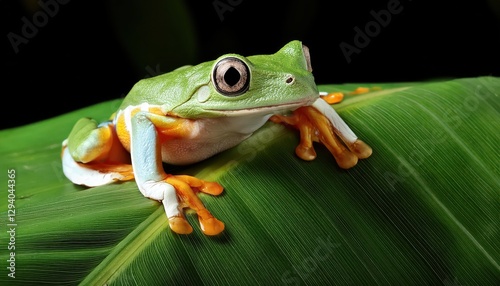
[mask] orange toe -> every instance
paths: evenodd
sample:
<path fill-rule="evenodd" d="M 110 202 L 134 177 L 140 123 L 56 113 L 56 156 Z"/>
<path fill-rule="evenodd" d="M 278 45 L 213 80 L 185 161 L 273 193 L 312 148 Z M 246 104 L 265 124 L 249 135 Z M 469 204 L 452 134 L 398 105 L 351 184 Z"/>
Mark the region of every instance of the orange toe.
<path fill-rule="evenodd" d="M 307 161 L 311 161 L 315 159 L 317 155 L 313 147 L 310 147 L 304 146 L 301 144 L 300 144 L 296 147 L 295 151 L 297 156 L 303 160 Z"/>
<path fill-rule="evenodd" d="M 222 193 L 223 191 L 223 187 L 219 184 L 215 182 L 207 182 L 205 181 L 202 187 L 198 188 L 201 192 L 216 196 Z"/>
<path fill-rule="evenodd" d="M 224 230 L 225 226 L 224 223 L 215 218 L 207 209 L 198 211 L 198 217 L 200 224 L 201 229 L 204 234 L 207 235 L 216 235 L 220 233 Z"/>
<path fill-rule="evenodd" d="M 348 169 L 356 165 L 358 161 L 358 157 L 353 153 L 346 149 L 341 152 L 342 153 L 337 154 L 334 156 L 337 163 L 339 167 L 344 169 Z"/>
<path fill-rule="evenodd" d="M 341 92 L 332 92 L 320 97 L 327 102 L 327 103 L 332 104 L 338 103 L 342 101 L 344 97 L 344 94 Z"/>
<path fill-rule="evenodd" d="M 199 219 L 202 232 L 206 235 L 217 235 L 221 233 L 224 229 L 225 228 L 225 224 L 214 217 L 210 217 L 212 218 L 204 219 L 201 218 Z"/>
<path fill-rule="evenodd" d="M 368 158 L 372 153 L 372 148 L 361 140 L 356 140 L 354 143 L 349 146 L 349 148 L 352 152 L 356 154 L 358 158 L 363 159 Z"/>
<path fill-rule="evenodd" d="M 169 223 L 171 230 L 179 234 L 190 234 L 193 230 L 193 229 L 190 224 L 189 224 L 185 218 L 178 216 L 173 217 L 169 218 Z"/>

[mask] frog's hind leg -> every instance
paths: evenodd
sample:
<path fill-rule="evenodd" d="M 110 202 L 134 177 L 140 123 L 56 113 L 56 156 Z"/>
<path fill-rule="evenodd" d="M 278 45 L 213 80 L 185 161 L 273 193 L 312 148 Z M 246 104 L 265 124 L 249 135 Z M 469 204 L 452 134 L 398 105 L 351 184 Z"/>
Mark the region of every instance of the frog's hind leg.
<path fill-rule="evenodd" d="M 123 181 L 130 180 L 134 178 L 131 164 L 128 153 L 121 145 L 117 136 L 114 126 L 111 122 L 107 122 L 97 125 L 97 122 L 88 118 L 82 118 L 76 123 L 69 136 L 63 143 L 62 157 L 63 169 L 64 175 L 74 183 L 91 187 L 102 185 L 118 181 Z"/>
<path fill-rule="evenodd" d="M 276 123 L 284 123 L 299 129 L 301 138 L 300 143 L 296 149 L 296 154 L 304 160 L 314 160 L 316 156 L 312 141 L 320 142 L 324 144 L 334 157 L 339 167 L 346 169 L 350 168 L 357 164 L 358 159 L 363 159 L 369 157 L 372 153 L 372 148 L 359 139 L 349 127 L 328 103 L 323 98 L 318 98 L 311 106 L 303 106 L 293 111 L 292 116 L 274 115 L 269 119 Z"/>
<path fill-rule="evenodd" d="M 314 102 L 312 106 L 329 121 L 330 121 L 331 125 L 330 126 L 338 137 L 345 143 L 349 150 L 347 150 L 353 153 L 357 158 L 362 159 L 368 158 L 372 153 L 372 148 L 368 145 L 359 139 L 356 135 L 342 119 L 334 109 L 324 100 L 319 99 Z M 330 139 L 326 139 L 326 141 L 333 141 L 334 138 Z M 328 145 L 327 143 L 324 144 Z"/>

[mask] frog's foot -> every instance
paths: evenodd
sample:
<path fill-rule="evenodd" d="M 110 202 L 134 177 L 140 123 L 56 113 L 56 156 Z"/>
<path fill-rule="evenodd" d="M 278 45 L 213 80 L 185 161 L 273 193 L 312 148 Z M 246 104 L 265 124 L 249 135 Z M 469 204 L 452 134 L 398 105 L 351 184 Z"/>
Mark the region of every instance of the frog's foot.
<path fill-rule="evenodd" d="M 331 93 L 325 92 L 320 92 L 320 97 L 328 103 L 330 104 L 334 104 L 339 103 L 343 100 L 344 96 L 344 93 L 340 92 L 329 92 Z"/>
<path fill-rule="evenodd" d="M 357 88 L 353 91 L 349 92 L 350 95 L 356 95 L 368 93 L 368 92 L 381 90 L 382 88 L 378 86 L 373 86 L 375 87 L 359 87 Z"/>
<path fill-rule="evenodd" d="M 98 125 L 96 121 L 88 118 L 81 118 L 75 125 L 68 138 L 63 141 L 61 154 L 62 160 L 63 171 L 67 178 L 76 184 L 92 187 L 112 183 L 118 181 L 125 181 L 132 180 L 134 176 L 128 153 L 119 142 L 114 126 L 111 122 L 105 122 Z"/>
<path fill-rule="evenodd" d="M 359 159 L 363 159 L 369 157 L 372 153 L 372 148 L 356 137 L 356 136 L 332 108 L 323 99 L 319 99 L 311 106 L 306 106 L 296 109 L 291 116 L 275 115 L 270 120 L 276 123 L 284 123 L 299 129 L 300 133 L 300 142 L 296 149 L 296 155 L 305 160 L 312 160 L 316 158 L 316 153 L 313 146 L 313 141 L 323 143 L 334 157 L 339 167 L 346 169 L 350 168 L 356 165 Z M 339 139 L 343 140 L 343 144 Z"/>
<path fill-rule="evenodd" d="M 206 193 L 212 195 L 218 195 L 223 192 L 223 187 L 217 183 L 204 181 L 191 176 L 181 175 L 176 176 L 169 176 L 165 181 L 175 188 L 181 205 L 192 209 L 196 211 L 202 232 L 207 235 L 216 235 L 222 232 L 225 226 L 224 223 L 215 218 L 204 206 L 197 194 L 199 192 Z M 172 229 L 176 232 L 176 225 L 179 223 L 178 218 L 170 219 L 169 220 Z"/>
<path fill-rule="evenodd" d="M 76 162 L 71 156 L 66 146 L 63 144 L 62 157 L 63 171 L 66 177 L 75 184 L 91 187 L 99 186 L 119 181 L 126 181 L 133 180 L 134 176 L 132 168 L 132 165 L 125 163 L 114 163 L 96 162 L 86 163 Z"/>
<path fill-rule="evenodd" d="M 172 230 L 179 234 L 187 234 L 192 233 L 193 229 L 183 214 L 182 209 L 187 208 L 194 210 L 197 214 L 202 232 L 206 235 L 216 235 L 220 233 L 224 230 L 225 225 L 211 214 L 205 207 L 197 194 L 200 192 L 212 195 L 219 195 L 223 190 L 222 186 L 217 183 L 204 181 L 191 176 L 180 175 L 176 176 L 167 174 L 167 178 L 159 182 L 148 182 L 142 185 L 141 192 L 147 197 L 162 201 L 165 208 L 166 214 L 169 220 L 169 225 Z"/>
<path fill-rule="evenodd" d="M 320 97 L 328 103 L 330 104 L 334 104 L 339 103 L 343 100 L 344 96 L 344 92 L 320 92 Z M 354 90 L 350 92 L 348 92 L 348 95 L 358 95 L 368 93 L 368 92 L 381 90 L 381 87 L 376 86 L 368 88 L 369 87 L 359 87 Z"/>

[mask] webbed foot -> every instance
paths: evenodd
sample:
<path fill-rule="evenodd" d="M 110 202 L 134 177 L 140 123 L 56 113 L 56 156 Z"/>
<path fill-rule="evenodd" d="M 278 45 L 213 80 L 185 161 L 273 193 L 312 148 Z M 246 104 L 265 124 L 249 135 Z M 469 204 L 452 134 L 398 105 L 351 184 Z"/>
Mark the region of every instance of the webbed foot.
<path fill-rule="evenodd" d="M 176 176 L 170 175 L 164 181 L 174 187 L 177 194 L 178 201 L 180 209 L 186 207 L 196 211 L 202 232 L 206 235 L 216 235 L 220 233 L 224 230 L 225 225 L 211 214 L 205 207 L 200 199 L 197 195 L 198 192 L 206 193 L 212 195 L 219 195 L 223 190 L 222 186 L 217 183 L 204 181 L 191 176 L 182 175 Z M 171 217 L 169 217 L 169 224 L 171 229 L 175 232 L 181 234 L 188 234 L 192 232 L 192 228 L 184 216 L 180 212 L 179 214 Z"/>
<path fill-rule="evenodd" d="M 311 106 L 303 106 L 293 111 L 292 115 L 287 116 L 279 115 L 272 116 L 270 120 L 276 123 L 284 123 L 292 126 L 296 128 L 300 131 L 300 142 L 295 151 L 298 157 L 304 160 L 312 160 L 316 158 L 316 153 L 313 146 L 313 141 L 323 143 L 334 157 L 340 168 L 347 169 L 356 165 L 359 159 L 363 159 L 369 157 L 372 153 L 372 148 L 362 141 L 357 138 L 347 125 L 329 105 L 326 101 L 320 98 Z"/>

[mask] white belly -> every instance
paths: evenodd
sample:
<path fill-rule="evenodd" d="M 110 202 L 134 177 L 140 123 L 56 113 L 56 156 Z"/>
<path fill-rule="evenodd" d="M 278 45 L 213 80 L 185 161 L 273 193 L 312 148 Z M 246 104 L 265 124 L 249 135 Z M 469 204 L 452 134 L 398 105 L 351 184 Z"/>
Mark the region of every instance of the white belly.
<path fill-rule="evenodd" d="M 208 119 L 201 119 L 196 121 L 196 126 L 193 130 L 191 136 L 184 138 L 174 139 L 164 142 L 161 149 L 162 153 L 162 161 L 169 164 L 180 165 L 190 164 L 201 161 L 218 153 L 235 146 L 250 136 L 266 122 L 271 115 L 261 115 L 238 117 L 227 117 Z"/>

